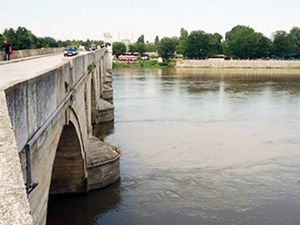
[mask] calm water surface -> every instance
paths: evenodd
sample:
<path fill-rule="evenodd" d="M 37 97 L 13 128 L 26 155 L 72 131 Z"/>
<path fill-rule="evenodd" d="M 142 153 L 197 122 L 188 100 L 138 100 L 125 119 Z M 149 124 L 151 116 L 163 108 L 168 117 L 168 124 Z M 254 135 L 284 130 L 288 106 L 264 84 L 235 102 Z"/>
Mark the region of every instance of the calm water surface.
<path fill-rule="evenodd" d="M 52 197 L 49 203 L 48 224 L 81 224 L 146 225 L 161 224 L 165 225 L 202 224 L 300 224 L 300 71 L 268 70 L 263 71 L 245 70 L 218 70 L 204 69 L 134 70 L 115 70 L 113 76 L 115 115 L 115 122 L 106 124 L 106 128 L 100 126 L 94 131 L 96 135 L 121 149 L 121 178 L 119 182 L 105 189 L 92 192 L 85 196 Z"/>

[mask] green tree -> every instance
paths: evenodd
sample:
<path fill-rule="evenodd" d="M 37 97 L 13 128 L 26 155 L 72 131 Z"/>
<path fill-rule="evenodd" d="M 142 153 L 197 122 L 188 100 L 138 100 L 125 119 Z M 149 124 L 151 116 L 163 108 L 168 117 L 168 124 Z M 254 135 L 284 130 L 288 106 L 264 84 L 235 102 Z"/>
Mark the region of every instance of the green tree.
<path fill-rule="evenodd" d="M 209 53 L 210 39 L 210 35 L 204 32 L 205 31 L 198 30 L 200 31 L 192 31 L 188 37 L 187 37 L 185 42 L 184 43 L 184 53 L 187 57 L 192 58 L 201 58 L 207 56 L 210 52 Z"/>
<path fill-rule="evenodd" d="M 180 40 L 178 44 L 177 44 L 175 49 L 177 54 L 185 54 L 184 46 L 185 44 L 185 40 Z"/>
<path fill-rule="evenodd" d="M 179 40 L 176 46 L 176 53 L 179 54 L 185 54 L 184 45 L 185 47 L 185 42 L 188 36 L 188 31 L 183 28 L 182 29 L 181 27 Z"/>
<path fill-rule="evenodd" d="M 222 54 L 223 52 L 222 44 L 222 40 L 223 36 L 218 33 L 213 33 L 215 34 L 209 34 L 209 53 L 212 54 Z"/>
<path fill-rule="evenodd" d="M 0 36 L 0 45 L 1 47 L 5 39 L 3 35 L 1 33 Z M 0 49 L 1 52 L 3 49 Z"/>
<path fill-rule="evenodd" d="M 158 35 L 157 37 L 156 35 L 154 43 L 155 50 L 157 50 L 160 42 Z"/>
<path fill-rule="evenodd" d="M 45 42 L 44 38 L 42 38 L 38 37 L 36 41 L 36 48 L 45 48 L 47 45 L 46 40 Z"/>
<path fill-rule="evenodd" d="M 284 31 L 276 31 L 273 35 L 273 49 L 272 53 L 276 56 L 280 58 L 282 58 L 286 56 L 289 52 L 288 39 L 288 34 Z"/>
<path fill-rule="evenodd" d="M 145 44 L 145 52 L 155 52 L 156 50 L 154 45 L 150 43 L 146 43 L 148 44 Z"/>
<path fill-rule="evenodd" d="M 142 56 L 146 50 L 146 44 L 143 42 L 142 41 L 143 38 L 141 38 L 143 35 L 139 38 L 141 40 L 136 43 L 132 44 L 129 45 L 129 51 L 132 52 L 140 52 L 138 53 Z M 150 47 L 149 44 L 147 44 L 149 48 Z"/>
<path fill-rule="evenodd" d="M 158 53 L 162 58 L 167 59 L 172 56 L 173 56 L 176 48 L 176 44 L 177 44 L 175 39 L 173 38 L 165 37 L 161 39 L 160 44 L 158 48 Z"/>
<path fill-rule="evenodd" d="M 293 27 L 290 31 L 290 32 L 291 33 L 287 34 L 288 44 L 288 48 L 289 54 L 299 55 L 300 53 L 300 28 L 298 27 Z"/>
<path fill-rule="evenodd" d="M 44 47 L 48 48 L 52 48 L 57 47 L 59 46 L 57 42 L 54 38 L 50 37 L 43 37 L 43 40 L 46 45 Z"/>
<path fill-rule="evenodd" d="M 256 58 L 260 58 L 270 56 L 272 48 L 272 42 L 269 38 L 265 37 L 262 33 L 256 33 L 255 36 L 256 43 L 254 47 L 255 57 Z"/>
<path fill-rule="evenodd" d="M 14 29 L 10 28 L 11 29 L 5 29 L 3 33 L 4 40 L 5 38 L 11 45 L 14 50 L 18 50 L 20 49 L 17 41 L 16 36 Z"/>
<path fill-rule="evenodd" d="M 144 40 L 144 35 L 143 34 L 138 38 L 137 43 L 145 43 Z"/>
<path fill-rule="evenodd" d="M 113 54 L 117 56 L 117 57 L 125 52 L 126 52 L 126 45 L 122 42 L 114 42 L 113 45 Z"/>
<path fill-rule="evenodd" d="M 270 43 L 269 39 L 264 36 L 260 33 L 255 32 L 253 28 L 246 26 L 239 25 L 234 27 L 231 31 L 226 32 L 225 39 L 225 44 L 226 46 L 225 53 L 234 56 L 241 58 L 256 58 L 268 55 L 270 51 Z"/>
<path fill-rule="evenodd" d="M 18 27 L 18 29 L 16 31 L 17 38 L 20 42 L 20 45 L 22 49 L 32 49 L 36 48 L 36 44 L 37 38 L 30 30 L 28 30 L 24 27 Z"/>
<path fill-rule="evenodd" d="M 183 28 L 182 27 L 180 31 L 180 35 L 179 39 L 182 40 L 186 39 L 188 36 L 188 31 Z"/>
<path fill-rule="evenodd" d="M 254 38 L 255 31 L 251 28 L 246 26 L 238 25 L 231 29 L 231 31 L 226 32 L 225 37 L 225 43 L 227 48 L 226 50 L 226 54 L 234 56 L 241 58 L 250 57 L 253 55 L 253 48 Z"/>
<path fill-rule="evenodd" d="M 76 46 L 79 47 L 82 43 L 83 45 L 83 42 L 79 40 L 72 40 L 71 43 L 72 46 Z M 97 45 L 99 44 L 95 42 L 96 46 Z"/>
<path fill-rule="evenodd" d="M 67 40 L 63 41 L 59 40 L 57 42 L 58 47 L 66 47 L 71 45 L 71 40 Z M 85 49 L 88 50 L 88 48 Z"/>
<path fill-rule="evenodd" d="M 137 50 L 139 53 L 141 57 L 144 53 L 145 51 L 145 43 L 143 42 L 139 42 L 137 43 L 136 44 Z"/>
<path fill-rule="evenodd" d="M 129 48 L 129 52 L 138 52 L 137 44 L 135 43 L 133 44 L 131 44 L 127 47 Z"/>
<path fill-rule="evenodd" d="M 34 35 L 33 35 L 31 31 L 26 29 L 25 27 L 20 27 L 22 26 L 18 27 L 16 31 L 15 30 L 11 28 L 9 29 L 5 29 L 5 32 L 4 30 L 3 35 L 8 41 L 12 46 L 13 49 L 16 50 L 27 49 L 36 48 L 37 37 Z"/>

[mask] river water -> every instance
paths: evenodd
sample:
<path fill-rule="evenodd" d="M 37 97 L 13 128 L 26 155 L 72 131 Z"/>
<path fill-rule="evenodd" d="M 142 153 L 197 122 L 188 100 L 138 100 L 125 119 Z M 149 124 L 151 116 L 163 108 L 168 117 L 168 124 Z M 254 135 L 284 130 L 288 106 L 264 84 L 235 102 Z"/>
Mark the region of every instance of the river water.
<path fill-rule="evenodd" d="M 114 225 L 146 225 L 161 224 L 165 225 L 216 224 L 266 224 L 300 224 L 300 70 L 202 69 L 157 69 L 145 70 L 123 69 L 113 71 L 115 118 L 114 123 L 105 124 L 106 128 L 98 125 L 95 135 L 120 148 L 122 152 L 121 163 L 121 180 L 102 190 L 92 192 L 83 196 L 59 196 L 50 198 L 47 224 Z"/>

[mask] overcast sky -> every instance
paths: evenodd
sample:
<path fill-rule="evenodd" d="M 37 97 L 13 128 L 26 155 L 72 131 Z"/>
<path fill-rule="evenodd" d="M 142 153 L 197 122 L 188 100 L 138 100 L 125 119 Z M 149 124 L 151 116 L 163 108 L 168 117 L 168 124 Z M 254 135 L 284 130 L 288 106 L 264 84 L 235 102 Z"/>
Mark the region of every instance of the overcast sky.
<path fill-rule="evenodd" d="M 184 28 L 190 33 L 191 31 L 200 30 L 210 33 L 219 33 L 224 37 L 226 32 L 231 30 L 235 25 L 243 25 L 252 27 L 256 32 L 260 32 L 270 38 L 273 32 L 279 30 L 283 30 L 289 32 L 292 27 L 300 27 L 300 0 L 214 0 L 152 0 L 148 1 L 144 0 L 84 0 L 15 0 L 9 1 L 0 0 L 1 5 L 0 16 L 0 30 L 1 34 L 7 28 L 12 28 L 16 30 L 20 25 L 32 31 L 32 33 L 39 37 L 49 36 L 58 39 L 63 40 L 67 39 L 84 40 L 88 39 L 103 40 L 103 32 L 110 32 L 113 36 L 113 41 L 118 41 L 121 39 L 127 38 L 134 42 L 144 33 L 145 41 L 154 42 L 155 36 L 158 35 L 160 39 L 164 37 L 180 36 L 180 28 Z"/>

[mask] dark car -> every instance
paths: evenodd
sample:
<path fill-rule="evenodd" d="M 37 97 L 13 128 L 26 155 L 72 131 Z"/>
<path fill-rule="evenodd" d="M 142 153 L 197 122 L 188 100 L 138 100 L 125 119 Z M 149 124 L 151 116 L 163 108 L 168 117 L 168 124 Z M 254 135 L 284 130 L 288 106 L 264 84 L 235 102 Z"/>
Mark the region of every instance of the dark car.
<path fill-rule="evenodd" d="M 64 51 L 64 55 L 65 57 L 68 56 L 78 55 L 79 53 L 78 48 L 75 46 L 70 46 L 66 47 Z"/>

